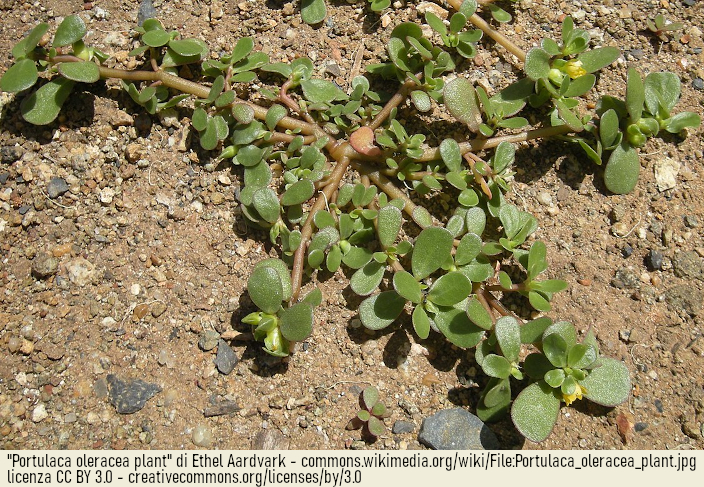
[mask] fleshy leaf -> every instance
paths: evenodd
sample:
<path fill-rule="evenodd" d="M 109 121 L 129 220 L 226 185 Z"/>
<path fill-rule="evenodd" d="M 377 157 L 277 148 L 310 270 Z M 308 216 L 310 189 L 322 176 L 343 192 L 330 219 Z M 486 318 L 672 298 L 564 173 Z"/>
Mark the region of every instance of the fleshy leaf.
<path fill-rule="evenodd" d="M 602 357 L 599 361 L 599 365 L 591 371 L 585 379 L 580 381 L 580 385 L 586 388 L 586 397 L 592 401 L 604 406 L 613 407 L 626 401 L 631 391 L 630 375 L 627 367 L 620 361 L 610 358 Z"/>
<path fill-rule="evenodd" d="M 303 21 L 310 25 L 317 24 L 323 21 L 327 14 L 325 0 L 302 0 L 301 7 L 301 17 Z"/>
<path fill-rule="evenodd" d="M 481 328 L 489 331 L 493 325 L 493 321 L 491 316 L 475 296 L 471 296 L 467 303 L 467 315 L 472 322 Z"/>
<path fill-rule="evenodd" d="M 489 376 L 501 379 L 507 378 L 510 374 L 511 365 L 506 358 L 495 354 L 488 354 L 484 359 L 481 366 L 483 371 Z"/>
<path fill-rule="evenodd" d="M 385 431 L 385 428 L 383 422 L 375 416 L 370 416 L 367 426 L 370 434 L 377 437 L 383 435 Z"/>
<path fill-rule="evenodd" d="M 375 261 L 371 261 L 362 268 L 356 271 L 350 279 L 350 288 L 357 294 L 363 296 L 371 294 L 380 284 L 386 268 L 385 264 L 381 264 Z"/>
<path fill-rule="evenodd" d="M 282 260 L 275 258 L 268 258 L 258 262 L 254 267 L 255 270 L 261 267 L 268 267 L 274 269 L 278 274 L 282 284 L 282 300 L 287 301 L 291 298 L 292 288 L 289 268 Z"/>
<path fill-rule="evenodd" d="M 288 341 L 301 341 L 307 338 L 310 334 L 312 330 L 313 320 L 313 312 L 312 307 L 307 303 L 301 302 L 281 311 L 280 316 L 280 327 L 281 333 Z"/>
<path fill-rule="evenodd" d="M 429 291 L 427 299 L 433 303 L 440 306 L 452 306 L 466 298 L 470 293 L 472 289 L 471 283 L 465 275 L 459 272 L 451 272 L 442 276 L 434 282 Z"/>
<path fill-rule="evenodd" d="M 619 49 L 615 47 L 602 47 L 600 48 L 596 48 L 582 53 L 577 57 L 582 63 L 582 68 L 588 73 L 593 73 L 611 64 L 619 57 L 620 53 Z"/>
<path fill-rule="evenodd" d="M 270 188 L 261 188 L 253 193 L 253 205 L 261 217 L 266 221 L 270 223 L 274 223 L 279 219 L 280 211 L 280 207 L 278 198 L 275 192 Z"/>
<path fill-rule="evenodd" d="M 430 324 L 430 320 L 424 308 L 420 306 L 416 306 L 412 314 L 412 322 L 417 335 L 421 339 L 426 339 L 428 338 L 431 326 Z"/>
<path fill-rule="evenodd" d="M 378 217 L 378 229 L 379 241 L 383 247 L 388 247 L 394 244 L 397 238 L 402 225 L 402 214 L 400 210 L 394 206 L 388 205 L 379 210 Z"/>
<path fill-rule="evenodd" d="M 272 314 L 276 313 L 280 309 L 283 298 L 283 286 L 277 270 L 271 267 L 264 266 L 254 269 L 248 280 L 247 287 L 250 297 L 256 306 L 265 313 Z"/>
<path fill-rule="evenodd" d="M 377 389 L 372 386 L 367 386 L 362 392 L 362 398 L 364 405 L 366 409 L 371 410 L 376 405 L 379 400 L 379 394 Z"/>
<path fill-rule="evenodd" d="M 441 143 L 439 149 L 442 158 L 447 168 L 451 171 L 460 171 L 462 168 L 462 158 L 459 143 L 454 139 L 444 139 Z"/>
<path fill-rule="evenodd" d="M 43 22 L 36 26 L 20 41 L 12 48 L 12 54 L 15 59 L 21 59 L 23 58 L 33 51 L 49 28 L 49 23 Z"/>
<path fill-rule="evenodd" d="M 333 83 L 329 81 L 320 79 L 310 79 L 301 81 L 301 87 L 307 100 L 308 100 L 314 103 L 329 103 L 335 100 L 343 99 L 345 97 L 344 93 Z"/>
<path fill-rule="evenodd" d="M 360 304 L 359 311 L 360 319 L 365 327 L 372 330 L 379 330 L 388 326 L 396 320 L 405 306 L 406 300 L 394 291 L 386 291 L 366 299 Z"/>
<path fill-rule="evenodd" d="M 394 288 L 399 295 L 408 300 L 419 305 L 422 299 L 422 292 L 420 284 L 411 274 L 406 271 L 399 271 L 394 274 L 393 281 Z"/>
<path fill-rule="evenodd" d="M 438 227 L 428 227 L 423 230 L 416 239 L 412 256 L 412 271 L 414 276 L 418 279 L 422 279 L 428 276 L 438 269 L 449 259 L 453 244 L 453 238 L 451 233 L 445 229 Z"/>
<path fill-rule="evenodd" d="M 502 418 L 507 411 L 511 401 L 511 391 L 509 379 L 502 379 L 492 378 L 488 383 L 480 398 L 479 404 L 477 406 L 477 416 L 483 421 L 487 422 L 496 421 Z"/>
<path fill-rule="evenodd" d="M 300 204 L 308 200 L 313 196 L 315 189 L 313 182 L 308 179 L 302 179 L 289 187 L 284 193 L 281 198 L 281 204 L 285 206 L 290 206 Z"/>
<path fill-rule="evenodd" d="M 527 356 L 523 364 L 523 369 L 528 376 L 534 379 L 541 379 L 549 371 L 555 368 L 543 353 L 533 353 Z"/>
<path fill-rule="evenodd" d="M 484 335 L 484 331 L 469 320 L 468 316 L 464 310 L 455 308 L 442 308 L 434 317 L 434 321 L 438 328 L 450 342 L 462 348 L 471 348 L 475 346 L 480 342 Z"/>
<path fill-rule="evenodd" d="M 57 29 L 52 46 L 55 47 L 60 47 L 69 45 L 81 40 L 86 33 L 86 26 L 82 19 L 77 15 L 70 15 L 63 20 Z"/>
<path fill-rule="evenodd" d="M 24 58 L 18 61 L 4 73 L 0 81 L 0 89 L 7 92 L 20 92 L 33 86 L 38 79 L 38 71 L 34 60 Z"/>
<path fill-rule="evenodd" d="M 537 80 L 543 78 L 547 78 L 550 71 L 550 61 L 551 57 L 544 49 L 538 48 L 533 48 L 527 52 L 524 68 L 526 75 L 533 80 Z"/>
<path fill-rule="evenodd" d="M 470 81 L 464 78 L 456 78 L 446 84 L 444 90 L 444 102 L 451 114 L 459 121 L 466 124 L 471 132 L 477 132 L 481 121 L 481 110 L 478 105 L 477 96 L 474 88 Z"/>
<path fill-rule="evenodd" d="M 606 165 L 604 176 L 604 181 L 607 188 L 612 192 L 616 194 L 626 194 L 631 192 L 635 187 L 638 180 L 640 169 L 639 157 L 636 149 L 631 146 L 624 141 L 614 149 Z"/>
<path fill-rule="evenodd" d="M 24 120 L 35 125 L 45 125 L 54 121 L 58 115 L 63 104 L 70 94 L 75 83 L 74 81 L 64 78 L 56 78 L 42 86 L 36 91 L 22 101 L 20 107 Z"/>
<path fill-rule="evenodd" d="M 521 343 L 525 344 L 536 343 L 541 339 L 545 329 L 551 325 L 552 323 L 551 319 L 547 317 L 541 317 L 526 323 L 520 328 Z"/>
<path fill-rule="evenodd" d="M 516 319 L 510 316 L 506 316 L 498 319 L 495 325 L 495 333 L 500 348 L 505 358 L 510 362 L 517 362 L 519 355 L 521 346 L 520 333 L 520 327 Z"/>
<path fill-rule="evenodd" d="M 100 73 L 99 68 L 95 63 L 88 61 L 78 62 L 60 63 L 58 66 L 59 73 L 66 78 L 78 82 L 93 83 L 100 79 Z"/>
<path fill-rule="evenodd" d="M 511 417 L 518 431 L 528 439 L 534 442 L 541 442 L 549 436 L 557 420 L 560 407 L 560 400 L 546 382 L 541 381 L 530 385 L 519 394 L 513 404 L 511 411 Z"/>

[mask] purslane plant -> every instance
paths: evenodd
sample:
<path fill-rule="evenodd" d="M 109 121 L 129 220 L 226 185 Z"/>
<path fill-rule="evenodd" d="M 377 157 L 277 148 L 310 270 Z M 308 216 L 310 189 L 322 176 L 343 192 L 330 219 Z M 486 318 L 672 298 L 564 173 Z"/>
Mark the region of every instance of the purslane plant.
<path fill-rule="evenodd" d="M 476 410 L 484 420 L 495 420 L 509 410 L 518 430 L 531 440 L 540 442 L 550 434 L 560 405 L 584 397 L 609 407 L 625 401 L 631 388 L 627 367 L 600 354 L 592 333 L 578 343 L 573 325 L 541 318 L 525 323 L 504 307 L 500 295 L 521 294 L 536 311 L 548 312 L 554 294 L 567 288 L 566 281 L 542 278 L 547 270 L 546 246 L 532 237 L 538 226 L 536 218 L 508 202 L 516 142 L 557 137 L 577 142 L 599 163 L 603 152 L 611 152 L 606 168 L 607 185 L 613 192 L 629 192 L 635 183 L 632 162 L 644 140 L 662 130 L 677 132 L 700 123 L 695 114 L 670 114 L 679 96 L 679 79 L 670 73 L 652 73 L 644 80 L 630 70 L 626 101 L 604 96 L 592 116 L 579 113 L 579 98 L 594 86 L 597 72 L 615 60 L 619 51 L 606 47 L 588 50 L 589 36 L 565 19 L 561 44 L 547 39 L 526 54 L 481 18 L 475 0 L 447 2 L 457 10 L 447 25 L 429 14 L 426 19 L 436 35 L 427 39 L 419 25 L 407 22 L 394 27 L 387 45 L 388 60 L 368 67 L 368 76 L 355 76 L 347 90 L 314 75 L 314 63 L 303 57 L 289 63 L 271 62 L 250 37 L 239 39 L 231 53 L 213 59 L 203 41 L 183 38 L 151 18 L 138 29 L 140 46 L 130 52 L 146 67 L 131 71 L 105 67 L 106 54 L 85 45 L 86 27 L 78 16 L 67 17 L 59 26 L 51 43 L 39 45 L 50 27 L 45 22 L 34 28 L 12 51 L 16 63 L 0 79 L 2 90 L 20 93 L 40 85 L 24 98 L 19 108 L 26 121 L 41 125 L 53 123 L 73 88 L 107 78 L 120 79 L 133 100 L 150 113 L 180 104 L 186 97 L 195 97 L 191 120 L 203 150 L 219 150 L 219 159 L 241 167 L 243 184 L 238 197 L 242 214 L 253 227 L 263 230 L 280 251 L 279 258 L 265 258 L 254 267 L 246 286 L 255 309 L 244 318 L 267 353 L 280 357 L 293 353 L 295 343 L 309 338 L 322 295 L 317 286 L 301 298 L 303 285 L 326 272 L 349 269 L 351 290 L 364 298 L 359 308 L 360 321 L 369 329 L 380 330 L 408 318 L 420 340 L 438 332 L 459 348 L 476 348 L 477 362 L 490 378 Z M 482 34 L 496 41 L 522 62 L 527 76 L 493 94 L 471 84 L 458 69 L 465 57 L 471 57 Z M 446 138 L 435 146 L 405 116 L 412 110 L 428 114 L 435 107 L 477 136 L 461 140 Z M 274 87 L 260 89 L 266 100 L 256 102 L 239 96 L 254 79 Z M 449 208 L 433 215 L 425 205 L 438 191 L 450 196 Z M 527 131 L 530 110 L 548 104 L 547 119 Z M 376 77 L 399 82 L 397 92 L 390 94 L 374 89 Z M 186 80 L 177 74 L 183 64 L 200 68 L 201 81 Z M 467 30 L 468 21 L 479 30 Z"/>

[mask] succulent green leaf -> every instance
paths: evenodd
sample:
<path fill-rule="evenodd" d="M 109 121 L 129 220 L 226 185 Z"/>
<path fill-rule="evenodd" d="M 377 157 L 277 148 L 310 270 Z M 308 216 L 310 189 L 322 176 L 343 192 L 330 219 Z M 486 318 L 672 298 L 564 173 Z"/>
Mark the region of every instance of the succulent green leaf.
<path fill-rule="evenodd" d="M 100 73 L 99 68 L 95 63 L 88 61 L 83 61 L 79 62 L 60 63 L 58 66 L 59 73 L 66 78 L 77 82 L 92 83 L 98 81 L 100 78 Z"/>
<path fill-rule="evenodd" d="M 314 103 L 329 103 L 335 100 L 344 99 L 346 95 L 333 83 L 331 81 L 319 79 L 310 79 L 301 81 L 301 87 L 306 98 L 308 100 Z"/>
<path fill-rule="evenodd" d="M 461 239 L 456 251 L 455 258 L 455 264 L 459 266 L 466 265 L 476 258 L 480 253 L 482 249 L 482 242 L 480 237 L 474 233 L 467 233 Z"/>
<path fill-rule="evenodd" d="M 240 123 L 244 124 L 248 124 L 254 120 L 254 110 L 248 105 L 244 103 L 238 103 L 233 105 L 231 111 L 234 118 Z M 219 96 L 222 96 L 228 93 L 235 93 L 231 91 L 228 91 Z"/>
<path fill-rule="evenodd" d="M 371 417 L 371 413 L 366 410 L 362 410 L 357 413 L 357 417 L 360 421 L 364 422 L 368 422 Z"/>
<path fill-rule="evenodd" d="M 261 188 L 253 193 L 253 205 L 261 217 L 266 221 L 270 223 L 275 223 L 279 218 L 281 209 L 280 207 L 278 198 L 275 192 L 270 188 Z"/>
<path fill-rule="evenodd" d="M 266 187 L 272 178 L 272 173 L 269 165 L 262 161 L 259 163 L 245 168 L 244 173 L 244 183 L 245 187 L 251 187 L 255 189 Z"/>
<path fill-rule="evenodd" d="M 569 87 L 564 92 L 563 96 L 568 98 L 571 97 L 577 97 L 582 96 L 592 89 L 596 81 L 596 77 L 592 74 L 587 74 L 577 78 L 573 80 L 569 83 Z"/>
<path fill-rule="evenodd" d="M 568 287 L 568 283 L 564 280 L 552 279 L 551 280 L 539 281 L 535 281 L 531 283 L 531 289 L 539 292 L 543 294 L 551 294 L 559 292 L 564 290 Z"/>
<path fill-rule="evenodd" d="M 583 124 L 579 118 L 569 107 L 563 100 L 558 99 L 554 102 L 558 112 L 559 117 L 568 127 L 574 131 L 581 131 L 583 128 Z"/>
<path fill-rule="evenodd" d="M 473 207 L 478 204 L 479 200 L 477 193 L 473 189 L 470 188 L 462 190 L 458 198 L 458 201 L 462 206 L 467 207 Z"/>
<path fill-rule="evenodd" d="M 528 275 L 534 278 L 535 277 L 547 269 L 546 254 L 546 245 L 541 241 L 536 241 L 531 245 L 528 257 Z"/>
<path fill-rule="evenodd" d="M 379 393 L 377 389 L 372 386 L 367 386 L 362 392 L 362 398 L 365 409 L 372 410 L 374 406 L 378 403 L 379 399 Z"/>
<path fill-rule="evenodd" d="M 471 296 L 467 303 L 467 315 L 472 322 L 479 327 L 486 330 L 490 330 L 493 325 L 493 321 L 491 316 L 475 296 Z"/>
<path fill-rule="evenodd" d="M 517 320 L 514 317 L 506 316 L 498 319 L 495 325 L 495 334 L 500 348 L 505 358 L 512 363 L 518 361 L 521 346 L 520 333 L 520 327 Z"/>
<path fill-rule="evenodd" d="M 640 164 L 638 154 L 635 148 L 624 141 L 616 147 L 609 158 L 604 171 L 604 181 L 607 188 L 612 192 L 616 194 L 626 194 L 632 191 L 637 183 L 640 170 Z"/>
<path fill-rule="evenodd" d="M 313 322 L 313 309 L 308 303 L 300 302 L 291 307 L 282 310 L 279 315 L 280 321 L 280 330 L 282 335 L 289 341 L 300 341 L 304 340 L 311 334 Z"/>
<path fill-rule="evenodd" d="M 486 4 L 486 6 L 491 13 L 492 17 L 499 23 L 505 23 L 510 22 L 512 18 L 511 14 L 494 4 Z"/>
<path fill-rule="evenodd" d="M 593 346 L 581 343 L 574 346 L 569 350 L 568 354 L 567 365 L 572 368 L 581 369 L 587 368 L 597 360 L 597 351 Z"/>
<path fill-rule="evenodd" d="M 425 14 L 425 19 L 427 24 L 435 31 L 442 35 L 447 35 L 447 29 L 442 20 L 435 14 L 428 10 Z"/>
<path fill-rule="evenodd" d="M 501 379 L 507 378 L 510 374 L 511 366 L 508 360 L 504 357 L 494 354 L 488 354 L 484 359 L 481 366 L 483 371 L 489 376 Z"/>
<path fill-rule="evenodd" d="M 544 337 L 543 342 L 543 352 L 550 362 L 556 367 L 563 367 L 567 366 L 567 358 L 568 346 L 564 339 L 559 334 L 555 333 Z"/>
<path fill-rule="evenodd" d="M 447 230 L 456 238 L 465 233 L 465 220 L 464 215 L 458 214 L 454 215 L 447 221 L 446 226 Z"/>
<path fill-rule="evenodd" d="M 590 371 L 589 375 L 585 379 L 580 381 L 580 385 L 586 388 L 586 397 L 592 401 L 603 406 L 612 407 L 622 403 L 626 401 L 631 391 L 631 386 L 630 375 L 628 369 L 623 362 L 610 358 L 602 357 L 598 366 Z"/>
<path fill-rule="evenodd" d="M 462 168 L 462 159 L 460 147 L 456 140 L 451 138 L 442 140 L 439 149 L 442 159 L 449 171 L 460 171 Z"/>
<path fill-rule="evenodd" d="M 394 288 L 399 295 L 408 300 L 416 304 L 420 303 L 422 299 L 422 292 L 420 283 L 409 273 L 406 271 L 399 271 L 394 274 L 393 283 Z"/>
<path fill-rule="evenodd" d="M 544 378 L 545 382 L 553 388 L 557 388 L 561 387 L 565 379 L 565 373 L 563 369 L 552 369 L 545 373 Z"/>
<path fill-rule="evenodd" d="M 653 115 L 659 114 L 662 108 L 668 114 L 674 107 L 679 99 L 681 91 L 680 79 L 675 73 L 667 72 L 655 72 L 647 75 L 644 81 L 644 94 L 646 109 Z"/>
<path fill-rule="evenodd" d="M 284 193 L 281 198 L 281 204 L 285 206 L 290 206 L 300 204 L 308 200 L 313 196 L 315 189 L 313 182 L 308 179 L 302 179 L 289 187 Z"/>
<path fill-rule="evenodd" d="M 479 404 L 477 406 L 477 416 L 483 421 L 487 422 L 496 421 L 502 418 L 507 411 L 511 401 L 511 391 L 509 379 L 503 379 L 491 378 L 488 383 L 480 398 Z"/>
<path fill-rule="evenodd" d="M 432 217 L 428 211 L 428 210 L 421 206 L 416 206 L 412 212 L 412 220 L 422 228 L 427 228 L 431 226 L 433 222 Z"/>
<path fill-rule="evenodd" d="M 258 262 L 254 267 L 255 270 L 261 267 L 268 267 L 273 269 L 278 273 L 282 286 L 282 301 L 288 301 L 291 297 L 292 289 L 290 271 L 287 265 L 282 260 L 274 258 L 268 258 Z"/>
<path fill-rule="evenodd" d="M 387 291 L 374 295 L 364 300 L 360 305 L 359 311 L 360 319 L 365 327 L 372 330 L 379 330 L 388 326 L 396 320 L 405 306 L 406 300 L 394 291 Z"/>
<path fill-rule="evenodd" d="M 468 296 L 472 290 L 472 285 L 468 278 L 463 274 L 459 272 L 451 272 L 442 276 L 434 282 L 429 291 L 427 299 L 439 306 L 452 306 L 459 302 L 464 300 Z"/>
<path fill-rule="evenodd" d="M 416 333 L 420 339 L 427 339 L 429 335 L 431 326 L 429 318 L 423 306 L 418 305 L 414 309 L 412 316 L 412 322 Z"/>
<path fill-rule="evenodd" d="M 301 5 L 301 17 L 303 21 L 310 25 L 318 24 L 324 20 L 327 14 L 326 7 L 324 0 L 302 0 Z"/>
<path fill-rule="evenodd" d="M 181 56 L 188 57 L 193 57 L 198 56 L 202 53 L 203 49 L 202 44 L 194 39 L 184 39 L 180 40 L 171 40 L 168 44 L 170 49 L 171 49 L 177 54 Z"/>
<path fill-rule="evenodd" d="M 375 261 L 371 261 L 362 268 L 356 271 L 352 276 L 350 280 L 350 288 L 357 294 L 363 296 L 369 295 L 378 287 L 382 280 L 386 268 L 385 264 L 382 264 Z"/>
<path fill-rule="evenodd" d="M 483 282 L 494 274 L 493 266 L 487 257 L 483 255 L 480 255 L 467 265 L 461 267 L 460 271 L 473 282 Z"/>
<path fill-rule="evenodd" d="M 626 100 L 626 106 L 632 122 L 637 122 L 641 117 L 644 108 L 645 96 L 644 84 L 638 71 L 633 68 L 629 68 L 627 77 Z"/>
<path fill-rule="evenodd" d="M 367 424 L 368 430 L 370 434 L 376 437 L 381 436 L 385 433 L 385 428 L 383 422 L 375 416 L 371 416 Z"/>
<path fill-rule="evenodd" d="M 442 307 L 433 317 L 435 323 L 440 331 L 450 342 L 459 347 L 464 348 L 471 348 L 476 346 L 482 339 L 484 335 L 484 330 L 483 330 L 470 321 L 466 313 L 463 309 L 451 308 Z"/>
<path fill-rule="evenodd" d="M 534 379 L 542 379 L 547 372 L 555 368 L 543 353 L 532 353 L 526 357 L 523 366 L 525 373 L 530 377 Z"/>
<path fill-rule="evenodd" d="M 57 29 L 52 46 L 55 47 L 60 47 L 69 45 L 81 40 L 86 33 L 86 26 L 82 19 L 77 15 L 70 15 L 63 20 Z"/>
<path fill-rule="evenodd" d="M 565 343 L 568 350 L 576 344 L 577 334 L 574 326 L 570 323 L 566 321 L 560 321 L 548 326 L 543 333 L 543 341 L 549 336 L 555 334 L 559 335 Z"/>
<path fill-rule="evenodd" d="M 33 51 L 49 28 L 49 23 L 43 22 L 36 26 L 20 41 L 13 47 L 12 52 L 13 57 L 18 60 L 23 58 Z"/>
<path fill-rule="evenodd" d="M 479 107 L 476 92 L 471 82 L 464 78 L 456 78 L 446 84 L 443 92 L 445 104 L 452 115 L 459 121 L 466 124 L 471 132 L 476 132 L 482 120 L 481 115 L 481 110 Z"/>
<path fill-rule="evenodd" d="M 682 112 L 673 116 L 666 121 L 665 130 L 671 133 L 678 133 L 687 128 L 695 128 L 699 126 L 701 122 L 701 118 L 697 113 L 691 112 Z"/>
<path fill-rule="evenodd" d="M 280 309 L 284 294 L 283 287 L 279 273 L 275 268 L 267 266 L 264 266 L 254 269 L 248 280 L 247 288 L 250 296 L 255 305 L 262 311 L 269 314 L 274 314 Z"/>
<path fill-rule="evenodd" d="M 551 68 L 550 65 L 551 56 L 544 49 L 535 47 L 528 51 L 524 66 L 524 70 L 527 76 L 533 80 L 537 81 L 539 79 L 548 77 Z"/>
<path fill-rule="evenodd" d="M 427 112 L 431 110 L 432 106 L 431 99 L 427 93 L 421 90 L 414 90 L 411 94 L 411 99 L 414 105 L 418 111 L 423 112 Z"/>
<path fill-rule="evenodd" d="M 582 62 L 582 68 L 588 73 L 593 73 L 613 63 L 619 57 L 620 53 L 619 49 L 615 47 L 603 47 L 597 48 L 582 53 L 578 56 L 578 60 Z"/>
<path fill-rule="evenodd" d="M 319 306 L 322 302 L 322 293 L 320 288 L 316 287 L 311 291 L 303 298 L 301 302 L 309 304 L 313 308 Z M 284 300 L 288 300 L 285 297 Z"/>
<path fill-rule="evenodd" d="M 265 151 L 262 149 L 254 145 L 248 145 L 240 149 L 237 155 L 237 161 L 242 165 L 246 167 L 250 167 L 258 164 L 262 161 Z"/>
<path fill-rule="evenodd" d="M 254 52 L 249 55 L 245 58 L 233 66 L 232 72 L 235 74 L 253 70 L 258 68 L 266 64 L 269 60 L 268 55 L 263 52 Z"/>
<path fill-rule="evenodd" d="M 281 105 L 273 104 L 267 111 L 265 121 L 267 128 L 271 131 L 273 131 L 278 123 L 287 115 L 287 109 Z"/>
<path fill-rule="evenodd" d="M 519 394 L 515 400 L 511 409 L 511 417 L 518 431 L 528 439 L 534 442 L 541 442 L 549 436 L 557 420 L 560 407 L 560 399 L 549 385 L 541 381 L 530 385 Z"/>
<path fill-rule="evenodd" d="M 169 33 L 164 30 L 156 29 L 146 32 L 142 37 L 142 41 L 147 45 L 151 47 L 159 47 L 164 46 L 170 42 L 171 38 Z"/>
<path fill-rule="evenodd" d="M 345 265 L 353 269 L 359 269 L 363 267 L 372 260 L 372 251 L 362 247 L 356 247 L 354 246 L 343 256 L 342 261 Z"/>
<path fill-rule="evenodd" d="M 38 71 L 34 60 L 24 58 L 18 61 L 6 71 L 0 80 L 0 89 L 7 92 L 20 92 L 33 86 L 38 79 Z"/>
<path fill-rule="evenodd" d="M 391 205 L 387 205 L 379 210 L 378 215 L 378 227 L 379 241 L 383 247 L 389 247 L 396 241 L 403 222 L 401 210 Z"/>
<path fill-rule="evenodd" d="M 54 121 L 58 115 L 63 104 L 71 93 L 75 82 L 65 78 L 56 78 L 45 84 L 36 91 L 24 99 L 20 106 L 21 112 L 25 121 L 35 125 L 46 125 Z"/>
<path fill-rule="evenodd" d="M 430 227 L 423 229 L 416 240 L 412 256 L 412 273 L 418 280 L 427 277 L 442 266 L 449 259 L 453 244 L 453 238 L 451 233 L 444 228 L 436 227 Z"/>
<path fill-rule="evenodd" d="M 601 115 L 599 123 L 599 132 L 601 143 L 605 149 L 610 149 L 616 141 L 619 131 L 619 124 L 620 124 L 618 116 L 614 109 L 609 109 Z"/>
<path fill-rule="evenodd" d="M 486 224 L 486 214 L 483 209 L 477 207 L 475 208 L 471 208 L 467 211 L 466 218 L 466 225 L 468 233 L 473 233 L 481 236 L 485 228 Z"/>
<path fill-rule="evenodd" d="M 547 317 L 541 317 L 526 323 L 521 327 L 520 331 L 521 343 L 526 344 L 536 343 L 540 341 L 545 330 L 552 324 L 552 320 Z"/>

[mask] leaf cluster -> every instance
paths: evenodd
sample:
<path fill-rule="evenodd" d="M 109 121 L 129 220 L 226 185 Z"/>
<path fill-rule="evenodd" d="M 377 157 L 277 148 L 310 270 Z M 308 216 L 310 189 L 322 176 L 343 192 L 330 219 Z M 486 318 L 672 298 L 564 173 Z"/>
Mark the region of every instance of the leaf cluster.
<path fill-rule="evenodd" d="M 360 393 L 360 404 L 361 408 L 354 418 L 351 419 L 346 427 L 349 430 L 363 429 L 364 435 L 374 440 L 385 433 L 386 429 L 383 421 L 386 417 L 390 416 L 390 412 L 380 400 L 379 393 L 377 389 L 373 386 L 368 386 Z"/>

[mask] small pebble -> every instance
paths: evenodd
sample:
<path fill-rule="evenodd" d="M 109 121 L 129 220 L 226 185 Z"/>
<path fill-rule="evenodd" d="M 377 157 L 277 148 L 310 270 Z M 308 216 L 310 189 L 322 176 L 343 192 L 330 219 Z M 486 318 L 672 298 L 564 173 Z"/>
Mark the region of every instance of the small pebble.
<path fill-rule="evenodd" d="M 553 200 L 551 194 L 545 191 L 541 191 L 537 196 L 537 199 L 539 203 L 545 206 L 550 206 L 553 204 Z"/>
<path fill-rule="evenodd" d="M 69 186 L 63 178 L 55 177 L 50 180 L 47 186 L 47 193 L 50 198 L 54 199 L 64 194 L 69 190 Z"/>
<path fill-rule="evenodd" d="M 619 237 L 623 237 L 627 235 L 629 231 L 629 230 L 628 226 L 624 223 L 619 221 L 620 222 L 615 223 L 611 228 L 611 233 L 615 236 Z"/>
<path fill-rule="evenodd" d="M 662 269 L 664 255 L 660 252 L 656 250 L 650 250 L 646 258 L 646 264 L 650 270 L 658 270 Z"/>
<path fill-rule="evenodd" d="M 704 80 L 701 78 L 697 77 L 692 81 L 692 85 L 694 89 L 699 90 L 704 90 Z"/>
<path fill-rule="evenodd" d="M 194 445 L 204 447 L 211 447 L 213 440 L 213 436 L 212 432 L 210 428 L 204 425 L 200 424 L 193 429 L 192 436 L 192 440 Z"/>
<path fill-rule="evenodd" d="M 204 351 L 209 351 L 213 349 L 217 346 L 220 339 L 220 334 L 213 330 L 207 330 L 201 334 L 198 343 L 199 347 Z"/>
<path fill-rule="evenodd" d="M 47 418 L 49 416 L 45 406 L 42 402 L 37 406 L 36 406 L 32 413 L 32 421 L 36 423 L 40 422 Z"/>

